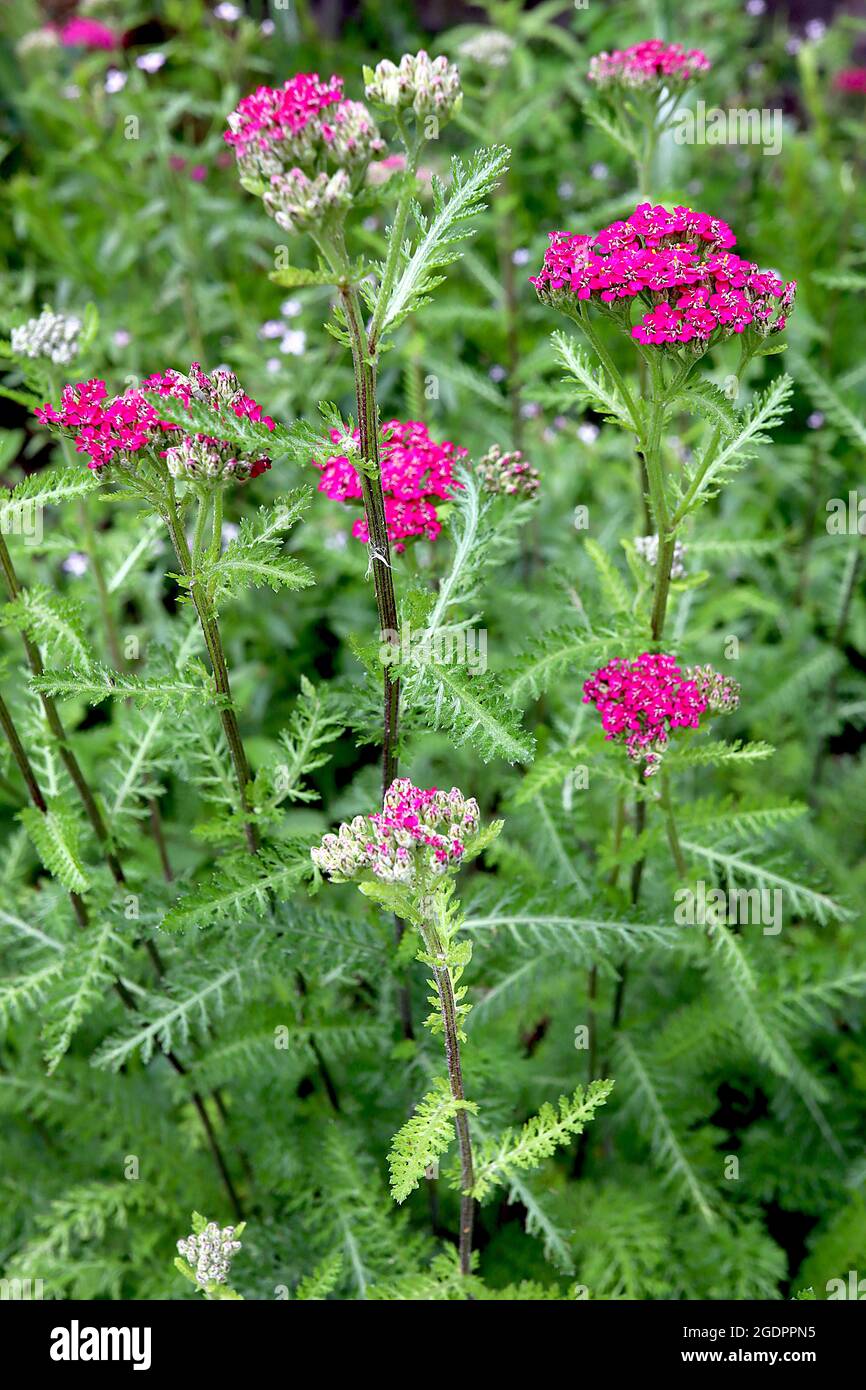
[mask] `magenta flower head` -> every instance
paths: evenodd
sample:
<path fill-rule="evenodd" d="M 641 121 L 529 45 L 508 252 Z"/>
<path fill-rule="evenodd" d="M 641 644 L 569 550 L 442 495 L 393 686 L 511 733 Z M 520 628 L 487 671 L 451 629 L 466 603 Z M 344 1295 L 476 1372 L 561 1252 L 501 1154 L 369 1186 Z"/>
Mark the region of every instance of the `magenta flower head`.
<path fill-rule="evenodd" d="M 307 229 L 347 206 L 351 193 L 363 182 L 369 162 L 384 149 L 384 143 L 366 106 L 343 98 L 343 79 L 334 75 L 323 83 L 317 74 L 299 73 L 277 89 L 262 87 L 242 100 L 229 119 L 224 139 L 234 150 L 243 187 L 264 199 L 266 210 L 289 230 Z"/>
<path fill-rule="evenodd" d="M 164 464 L 173 476 L 212 485 L 232 480 L 244 482 L 271 467 L 269 458 L 257 450 L 245 451 L 242 446 L 221 437 L 218 426 L 228 413 L 263 424 L 270 431 L 275 423 L 240 387 L 234 373 L 218 369 L 209 376 L 195 363 L 187 376 L 172 370 L 147 378 L 140 389 L 131 388 L 119 396 L 109 397 L 105 381 L 97 379 L 63 387 L 59 410 L 49 403 L 35 412 L 38 419 L 71 435 L 78 452 L 87 456 L 90 469 L 100 470 L 111 464 L 132 473 L 149 463 Z M 203 408 L 213 420 L 213 432 L 186 432 L 182 425 L 164 419 L 146 393 L 171 400 L 174 406 L 189 410 L 194 405 Z"/>
<path fill-rule="evenodd" d="M 381 425 L 380 467 L 388 535 L 399 553 L 405 549 L 405 540 L 420 536 L 434 541 L 441 531 L 435 501 L 448 499 L 461 484 L 454 476 L 454 466 L 468 451 L 447 441 L 440 444 L 430 438 L 426 425 L 419 421 L 389 420 Z M 364 494 L 359 473 L 345 453 L 312 462 L 322 472 L 318 490 L 334 500 L 349 502 L 360 500 Z M 353 524 L 352 535 L 365 544 L 369 539 L 366 517 L 360 517 Z M 339 444 L 342 435 L 336 430 L 331 430 L 331 440 Z M 351 438 L 359 446 L 360 438 L 357 429 Z"/>
<path fill-rule="evenodd" d="M 588 76 L 598 89 L 618 88 L 632 91 L 663 88 L 673 91 L 682 91 L 702 74 L 710 70 L 711 64 L 705 53 L 698 49 L 687 50 L 678 44 L 668 44 L 656 39 L 641 42 L 626 49 L 603 52 L 591 59 Z"/>
<path fill-rule="evenodd" d="M 773 271 L 764 271 L 730 251 L 736 240 L 731 228 L 722 220 L 680 205 L 671 210 L 644 202 L 624 221 L 615 222 L 594 236 L 553 232 L 540 274 L 530 279 L 540 299 L 577 319 L 585 302 L 612 316 L 640 343 L 662 347 L 686 344 L 699 355 L 718 342 L 748 330 L 761 338 L 784 329 L 796 293 L 796 282 L 783 282 Z"/>
<path fill-rule="evenodd" d="M 334 881 L 364 881 L 373 878 L 386 882 L 419 887 L 450 872 L 455 872 L 470 854 L 480 834 L 479 808 L 475 798 L 467 798 L 455 787 L 449 791 L 417 788 L 408 778 L 396 779 L 385 794 L 382 812 L 354 818 L 350 823 L 342 823 L 337 834 L 326 834 L 320 845 L 311 849 L 311 858 L 319 870 Z"/>
<path fill-rule="evenodd" d="M 121 36 L 107 26 L 88 17 L 74 16 L 57 30 L 60 43 L 65 47 L 75 47 L 93 51 L 112 51 L 121 47 Z"/>
<path fill-rule="evenodd" d="M 629 758 L 636 763 L 643 763 L 643 774 L 647 778 L 657 772 L 673 731 L 679 728 L 698 729 L 703 716 L 730 712 L 739 704 L 739 685 L 707 667 L 682 670 L 671 655 L 645 652 L 634 661 L 617 657 L 594 672 L 584 683 L 583 702 L 594 704 L 601 717 L 606 739 L 624 744 Z"/>
<path fill-rule="evenodd" d="M 851 94 L 866 95 L 866 68 L 851 68 L 838 71 L 833 80 L 833 86 L 838 91 Z"/>

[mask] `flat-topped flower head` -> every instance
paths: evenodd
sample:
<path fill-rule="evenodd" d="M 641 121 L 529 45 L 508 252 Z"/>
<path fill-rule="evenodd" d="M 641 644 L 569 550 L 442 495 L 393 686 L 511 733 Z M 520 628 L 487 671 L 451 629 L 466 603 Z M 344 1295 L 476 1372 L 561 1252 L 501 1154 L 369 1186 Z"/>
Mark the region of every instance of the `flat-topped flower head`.
<path fill-rule="evenodd" d="M 76 316 L 55 312 L 46 307 L 38 317 L 29 319 L 25 324 L 12 328 L 10 336 L 13 355 L 32 359 L 45 359 L 56 365 L 70 365 L 78 355 L 82 320 Z"/>
<path fill-rule="evenodd" d="M 112 464 L 133 470 L 140 462 L 163 460 L 173 475 L 199 482 L 245 481 L 270 468 L 270 459 L 259 450 L 248 450 L 219 436 L 220 417 L 227 413 L 259 423 L 273 431 L 274 421 L 242 390 L 234 373 L 221 368 L 208 375 L 195 362 L 187 375 L 171 370 L 146 378 L 141 388 L 131 388 L 119 396 L 109 397 L 105 381 L 98 379 L 63 387 L 59 410 L 49 403 L 34 412 L 40 420 L 73 436 L 77 452 L 87 456 L 90 469 L 98 470 Z M 163 397 L 188 410 L 194 402 L 213 414 L 214 433 L 186 432 L 182 425 L 166 420 L 145 393 Z"/>
<path fill-rule="evenodd" d="M 680 44 L 669 44 L 655 39 L 645 41 L 621 50 L 600 53 L 591 59 L 588 76 L 598 89 L 620 88 L 629 90 L 654 88 L 681 91 L 710 69 L 711 65 L 705 53 L 698 49 L 686 49 Z"/>
<path fill-rule="evenodd" d="M 388 535 L 398 552 L 404 551 L 407 538 L 423 537 L 434 541 L 442 529 L 436 509 L 436 500 L 447 500 L 460 485 L 454 476 L 454 466 L 468 451 L 448 441 L 440 444 L 431 439 L 424 422 L 390 420 L 381 424 L 380 465 Z M 360 476 L 348 457 L 343 453 L 313 463 L 322 472 L 318 490 L 333 499 L 343 502 L 361 501 L 363 495 Z M 352 535 L 365 544 L 369 539 L 366 517 L 359 517 L 352 526 Z M 332 429 L 331 438 L 334 443 L 342 441 L 339 432 Z M 352 437 L 356 445 L 361 441 L 357 429 Z"/>
<path fill-rule="evenodd" d="M 739 703 L 739 686 L 708 667 L 682 670 L 671 655 L 645 652 L 634 661 L 616 657 L 593 673 L 583 684 L 583 702 L 594 704 L 600 715 L 607 740 L 624 744 L 629 758 L 635 763 L 642 763 L 644 776 L 648 777 L 657 772 L 673 731 L 679 728 L 698 728 L 703 715 L 730 712 Z"/>
<path fill-rule="evenodd" d="M 845 93 L 860 95 L 866 95 L 866 68 L 858 67 L 838 71 L 834 76 L 833 85 L 836 90 Z"/>
<path fill-rule="evenodd" d="M 193 1270 L 199 1284 L 204 1287 L 209 1283 L 225 1283 L 229 1274 L 231 1262 L 237 1252 L 242 1248 L 242 1244 L 236 1237 L 235 1228 L 230 1226 L 221 1229 L 216 1223 L 210 1221 L 199 1235 L 193 1234 L 176 1242 L 179 1254 L 185 1258 Z"/>
<path fill-rule="evenodd" d="M 671 210 L 644 202 L 624 221 L 615 222 L 595 235 L 552 232 L 540 275 L 530 278 L 541 300 L 574 315 L 583 302 L 624 317 L 635 340 L 655 346 L 690 344 L 700 354 L 714 343 L 750 329 L 761 337 L 783 330 L 792 306 L 797 286 L 732 253 L 737 238 L 723 220 L 679 205 Z M 636 323 L 629 323 L 630 301 L 636 301 L 640 316 Z"/>
<path fill-rule="evenodd" d="M 419 119 L 433 114 L 441 125 L 459 111 L 462 101 L 462 92 L 458 68 L 442 56 L 432 59 L 423 49 L 416 54 L 404 54 L 398 66 L 388 59 L 380 61 L 374 69 L 364 68 L 366 98 L 376 105 L 397 111 L 411 108 Z"/>
<path fill-rule="evenodd" d="M 539 472 L 524 459 L 521 450 L 503 452 L 494 444 L 476 465 L 476 471 L 484 491 L 496 495 L 535 497 L 540 484 Z"/>
<path fill-rule="evenodd" d="M 455 787 L 449 791 L 415 787 L 407 777 L 393 781 L 385 796 L 382 811 L 365 816 L 357 816 L 349 823 L 342 823 L 337 833 L 326 834 L 320 845 L 311 849 L 311 858 L 321 872 L 336 881 L 361 880 L 371 877 L 408 886 L 457 870 L 480 831 L 479 807 L 474 798 L 467 798 Z"/>
<path fill-rule="evenodd" d="M 384 143 L 366 106 L 343 98 L 343 79 L 334 75 L 323 83 L 317 74 L 299 73 L 278 88 L 261 87 L 241 101 L 229 118 L 224 140 L 234 148 L 241 177 L 252 190 L 262 194 L 274 176 L 284 176 L 291 171 L 300 171 L 313 180 L 321 173 L 334 173 L 340 169 L 363 172 L 370 160 L 384 149 Z"/>

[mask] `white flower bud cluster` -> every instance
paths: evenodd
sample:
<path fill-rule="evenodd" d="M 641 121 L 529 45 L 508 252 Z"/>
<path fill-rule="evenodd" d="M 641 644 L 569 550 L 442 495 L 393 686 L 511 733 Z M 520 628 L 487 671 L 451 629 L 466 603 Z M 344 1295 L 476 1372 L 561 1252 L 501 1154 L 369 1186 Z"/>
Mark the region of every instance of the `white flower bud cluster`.
<path fill-rule="evenodd" d="M 532 497 L 536 495 L 539 487 L 540 479 L 538 471 L 525 460 L 519 450 L 503 452 L 494 444 L 476 465 L 476 470 L 485 491 L 494 494 L 517 495 Z"/>
<path fill-rule="evenodd" d="M 271 465 L 268 457 L 239 451 L 236 444 L 202 434 L 184 436 L 179 443 L 166 449 L 164 455 L 166 465 L 173 477 L 197 480 L 222 481 L 232 480 L 243 482 L 265 470 Z"/>
<path fill-rule="evenodd" d="M 356 817 L 349 823 L 342 823 L 337 834 L 326 834 L 320 846 L 311 849 L 311 857 L 319 869 L 333 879 L 342 880 L 356 879 L 370 873 L 383 881 L 412 885 L 419 876 L 440 875 L 460 865 L 468 844 L 477 836 L 479 828 L 479 809 L 475 798 L 467 798 L 455 787 L 449 791 L 417 788 L 407 779 L 396 779 L 386 795 L 382 813 Z"/>
<path fill-rule="evenodd" d="M 444 57 L 430 58 L 426 51 L 422 50 L 415 55 L 405 54 L 398 65 L 387 59 L 379 62 L 374 70 L 364 69 L 367 100 L 381 106 L 396 109 L 412 108 L 418 117 L 434 114 L 443 123 L 458 111 L 462 102 L 462 92 L 458 68 Z"/>
<path fill-rule="evenodd" d="M 351 204 L 352 194 L 349 176 L 343 168 L 332 175 L 322 172 L 312 179 L 299 169 L 295 168 L 285 174 L 274 175 L 268 189 L 263 196 L 264 206 L 280 226 L 289 231 L 303 231 L 319 229 L 335 210 L 348 208 Z"/>
<path fill-rule="evenodd" d="M 78 340 L 82 325 L 81 320 L 74 316 L 57 313 L 45 307 L 40 315 L 11 330 L 11 344 L 13 355 L 34 359 L 44 358 L 57 365 L 70 365 L 78 355 Z"/>
<path fill-rule="evenodd" d="M 233 1257 L 241 1248 L 241 1242 L 235 1239 L 235 1228 L 231 1226 L 221 1229 L 216 1223 L 210 1222 L 199 1236 L 192 1234 L 185 1239 L 178 1240 L 177 1249 L 195 1271 L 197 1282 L 202 1286 L 212 1283 L 226 1283 Z"/>
<path fill-rule="evenodd" d="M 497 69 L 508 66 L 516 42 L 506 33 L 497 29 L 487 28 L 468 38 L 459 46 L 459 52 L 462 57 L 481 66 Z"/>
<path fill-rule="evenodd" d="M 651 567 L 655 567 L 658 561 L 659 545 L 659 538 L 657 534 L 635 538 L 635 548 L 637 552 Z M 686 547 L 677 539 L 674 544 L 674 551 L 670 577 L 675 580 L 685 577 L 687 572 L 683 562 Z"/>

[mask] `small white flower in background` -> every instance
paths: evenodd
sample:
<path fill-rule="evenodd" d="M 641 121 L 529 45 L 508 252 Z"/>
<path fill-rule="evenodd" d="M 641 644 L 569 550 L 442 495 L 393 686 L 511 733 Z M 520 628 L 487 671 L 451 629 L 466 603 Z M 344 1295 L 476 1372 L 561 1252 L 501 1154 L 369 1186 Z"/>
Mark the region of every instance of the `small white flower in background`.
<path fill-rule="evenodd" d="M 514 40 L 506 33 L 496 29 L 489 28 L 483 30 L 467 39 L 460 45 L 458 51 L 461 56 L 480 65 L 495 68 L 507 66 L 515 45 Z"/>
<path fill-rule="evenodd" d="M 364 219 L 362 225 L 364 229 L 369 232 L 375 232 L 379 227 L 379 220 L 376 216 L 372 215 Z"/>
<path fill-rule="evenodd" d="M 63 87 L 62 92 L 63 97 L 68 100 L 76 100 L 80 97 L 81 91 L 80 87 L 75 84 L 69 84 Z"/>
<path fill-rule="evenodd" d="M 825 417 L 823 413 L 819 411 L 815 411 L 810 414 L 806 422 L 809 429 L 816 430 L 822 428 L 825 421 Z"/>
<path fill-rule="evenodd" d="M 655 567 L 658 561 L 659 539 L 657 534 L 635 538 L 635 548 L 637 552 L 650 566 Z M 680 579 L 686 575 L 686 569 L 682 562 L 685 552 L 685 547 L 678 539 L 674 544 L 674 552 L 670 575 L 671 579 Z"/>
<path fill-rule="evenodd" d="M 227 545 L 238 537 L 239 533 L 239 529 L 238 525 L 232 522 L 223 522 L 221 529 L 221 537 L 223 544 Z"/>
<path fill-rule="evenodd" d="M 488 374 L 491 380 L 495 383 L 500 383 L 505 380 L 507 374 L 505 368 L 498 364 L 494 364 L 489 370 Z"/>
<path fill-rule="evenodd" d="M 109 68 L 105 76 L 104 89 L 108 94 L 116 94 L 123 90 L 127 83 L 128 79 L 128 75 L 120 70 L 115 68 Z"/>
<path fill-rule="evenodd" d="M 590 170 L 591 177 L 598 181 L 603 181 L 608 177 L 609 171 L 608 166 L 602 162 L 596 162 L 591 165 Z"/>
<path fill-rule="evenodd" d="M 578 426 L 577 433 L 578 438 L 585 444 L 590 445 L 595 443 L 599 434 L 599 428 L 593 422 L 583 422 Z"/>
<path fill-rule="evenodd" d="M 802 41 L 798 36 L 793 36 L 787 40 L 785 47 L 788 54 L 792 55 L 796 55 L 802 47 Z"/>
<path fill-rule="evenodd" d="M 280 312 L 284 318 L 289 319 L 296 317 L 302 312 L 302 304 L 299 300 L 290 298 L 284 301 L 280 307 Z"/>
<path fill-rule="evenodd" d="M 274 339 L 282 336 L 285 330 L 285 326 L 281 320 L 268 320 L 259 328 L 259 337 L 266 340 Z"/>
<path fill-rule="evenodd" d="M 264 19 L 260 25 L 260 31 L 265 37 L 269 37 L 273 35 L 276 27 L 274 21 L 270 19 Z"/>
<path fill-rule="evenodd" d="M 528 249 L 524 248 L 517 248 L 512 254 L 512 263 L 517 266 L 522 266 L 528 263 L 530 258 L 530 253 Z"/>
<path fill-rule="evenodd" d="M 220 1229 L 216 1223 L 210 1222 L 199 1236 L 192 1234 L 186 1239 L 178 1240 L 177 1249 L 194 1270 L 198 1283 L 203 1286 L 209 1283 L 226 1283 L 229 1272 L 231 1261 L 241 1246 L 241 1242 L 234 1239 L 235 1231 L 231 1226 Z"/>
<path fill-rule="evenodd" d="M 537 417 L 540 413 L 541 408 L 539 404 L 534 402 L 525 402 L 520 407 L 520 415 L 526 419 L 531 419 Z"/>
<path fill-rule="evenodd" d="M 89 565 L 89 560 L 87 555 L 81 552 L 74 551 L 70 553 L 64 560 L 61 567 L 64 572 L 75 577 L 81 577 L 87 572 Z"/>
<path fill-rule="evenodd" d="M 566 428 L 569 422 L 567 417 L 563 415 L 557 415 L 554 419 L 553 424 L 556 429 L 561 431 Z"/>
<path fill-rule="evenodd" d="M 289 329 L 284 335 L 280 344 L 280 348 L 281 352 L 291 355 L 298 356 L 303 355 L 306 347 L 307 334 L 302 330 Z"/>
<path fill-rule="evenodd" d="M 235 22 L 241 17 L 242 11 L 236 4 L 224 2 L 217 5 L 214 9 L 213 13 L 216 18 L 225 22 Z"/>
<path fill-rule="evenodd" d="M 266 360 L 266 369 L 269 374 L 274 375 L 279 374 L 283 367 L 283 365 L 280 358 L 272 357 Z"/>
<path fill-rule="evenodd" d="M 812 19 L 807 22 L 805 26 L 805 33 L 807 38 L 811 41 L 816 42 L 823 38 L 826 32 L 826 25 L 824 21 L 820 19 Z"/>
<path fill-rule="evenodd" d="M 118 329 L 113 332 L 112 338 L 114 345 L 119 349 L 123 349 L 129 346 L 131 342 L 131 335 L 126 329 Z"/>
<path fill-rule="evenodd" d="M 748 14 L 754 16 L 758 16 L 764 13 L 766 9 L 766 0 L 747 0 L 745 8 Z"/>
<path fill-rule="evenodd" d="M 69 365 L 78 355 L 78 339 L 82 325 L 80 319 L 72 315 L 67 315 L 45 308 L 40 315 L 11 330 L 11 342 L 12 352 L 19 357 L 45 358 L 57 365 Z"/>
<path fill-rule="evenodd" d="M 162 52 L 155 51 L 150 53 L 144 54 L 136 58 L 136 66 L 141 70 L 147 73 L 153 74 L 157 72 L 165 65 L 166 57 Z"/>
<path fill-rule="evenodd" d="M 326 537 L 324 543 L 326 549 L 335 550 L 342 550 L 346 548 L 348 541 L 348 533 L 341 529 Z"/>
<path fill-rule="evenodd" d="M 563 180 L 559 185 L 557 190 L 558 196 L 562 199 L 568 199 L 572 197 L 575 191 L 574 184 L 568 180 Z"/>

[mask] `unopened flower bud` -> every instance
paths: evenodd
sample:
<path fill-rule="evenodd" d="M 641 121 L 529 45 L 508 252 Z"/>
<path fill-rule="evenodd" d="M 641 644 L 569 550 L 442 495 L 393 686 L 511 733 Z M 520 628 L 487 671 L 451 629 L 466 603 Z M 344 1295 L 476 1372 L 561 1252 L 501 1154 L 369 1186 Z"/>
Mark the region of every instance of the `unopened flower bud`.
<path fill-rule="evenodd" d="M 433 113 L 442 124 L 458 111 L 463 100 L 458 68 L 442 56 L 432 59 L 422 50 L 415 55 L 407 54 L 402 57 L 398 66 L 386 59 L 379 62 L 374 70 L 364 68 L 366 99 L 381 106 L 397 110 L 411 107 L 419 118 Z"/>

